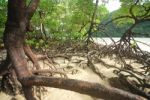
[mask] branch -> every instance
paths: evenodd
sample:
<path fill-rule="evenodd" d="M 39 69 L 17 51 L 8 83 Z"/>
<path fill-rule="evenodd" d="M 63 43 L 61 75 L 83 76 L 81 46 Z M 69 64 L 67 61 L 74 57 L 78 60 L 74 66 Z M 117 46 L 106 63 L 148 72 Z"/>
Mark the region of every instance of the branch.
<path fill-rule="evenodd" d="M 100 98 L 107 100 L 146 100 L 146 99 L 137 95 L 132 94 L 119 89 L 106 86 L 96 83 L 92 83 L 84 81 L 77 80 L 73 79 L 55 78 L 49 77 L 36 76 L 32 76 L 28 78 L 24 78 L 22 81 L 24 85 L 29 86 L 33 85 L 38 86 L 45 86 L 57 88 L 64 89 L 77 92 L 84 94 L 90 95 L 95 97 Z"/>
<path fill-rule="evenodd" d="M 86 42 L 87 44 L 85 45 L 88 45 L 90 40 L 91 34 L 92 36 L 92 31 L 94 24 L 94 20 L 96 16 L 96 12 L 98 7 L 99 0 L 96 0 L 95 8 L 94 9 L 91 20 L 90 26 L 88 32 L 86 33 L 88 36 Z"/>
<path fill-rule="evenodd" d="M 136 22 L 137 18 L 134 14 L 133 11 L 134 6 L 136 6 L 139 1 L 140 0 L 136 0 L 136 2 L 130 7 L 129 11 L 132 17 Z"/>
<path fill-rule="evenodd" d="M 34 14 L 34 13 L 36 10 L 40 1 L 41 0 L 31 0 L 27 8 L 26 13 L 27 17 L 26 15 L 28 21 L 31 19 Z"/>
<path fill-rule="evenodd" d="M 84 23 L 84 21 L 81 27 L 78 32 L 81 33 L 81 32 L 85 27 L 85 25 L 86 27 L 88 23 Z"/>
<path fill-rule="evenodd" d="M 117 17 L 111 20 L 104 24 L 105 25 L 107 25 L 112 22 L 116 20 L 123 19 L 123 18 L 127 18 L 134 19 L 136 22 L 137 19 L 135 15 L 133 13 L 133 8 L 136 4 L 137 6 L 137 2 L 138 4 L 139 0 L 137 0 L 134 5 L 131 6 L 129 10 L 129 11 L 131 15 L 130 17 L 129 15 L 121 16 Z"/>

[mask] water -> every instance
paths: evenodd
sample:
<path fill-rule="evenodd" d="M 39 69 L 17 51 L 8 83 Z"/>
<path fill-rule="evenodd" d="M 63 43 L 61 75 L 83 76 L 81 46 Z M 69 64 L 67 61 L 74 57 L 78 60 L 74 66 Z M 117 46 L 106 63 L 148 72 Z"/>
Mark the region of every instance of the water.
<path fill-rule="evenodd" d="M 141 49 L 142 50 L 150 52 L 150 38 L 135 38 L 135 40 L 136 40 L 138 45 Z M 111 39 L 109 38 L 94 38 L 94 41 L 97 43 L 105 44 L 108 43 L 106 44 L 110 44 L 113 43 Z M 119 40 L 121 38 L 113 38 L 113 39 L 115 42 Z M 141 42 L 142 42 L 142 43 L 141 44 Z M 145 44 L 144 45 L 144 43 L 145 43 Z M 146 46 L 146 44 L 147 44 L 147 45 Z M 105 42 L 106 42 L 106 43 L 105 43 Z"/>

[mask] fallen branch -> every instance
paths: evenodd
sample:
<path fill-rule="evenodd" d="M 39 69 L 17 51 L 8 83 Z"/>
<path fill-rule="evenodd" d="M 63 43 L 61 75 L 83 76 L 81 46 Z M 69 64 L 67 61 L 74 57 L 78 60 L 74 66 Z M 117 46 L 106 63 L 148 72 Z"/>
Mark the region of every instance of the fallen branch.
<path fill-rule="evenodd" d="M 146 99 L 137 95 L 135 95 L 125 91 L 119 89 L 106 86 L 96 83 L 92 83 L 84 81 L 77 80 L 73 79 L 55 78 L 51 77 L 35 76 L 30 76 L 32 77 L 25 78 L 21 81 L 25 84 L 23 85 L 29 86 L 33 85 L 38 86 L 45 86 L 57 88 L 69 90 L 77 92 L 84 94 L 90 95 L 95 97 L 100 98 L 107 100 L 146 100 Z"/>

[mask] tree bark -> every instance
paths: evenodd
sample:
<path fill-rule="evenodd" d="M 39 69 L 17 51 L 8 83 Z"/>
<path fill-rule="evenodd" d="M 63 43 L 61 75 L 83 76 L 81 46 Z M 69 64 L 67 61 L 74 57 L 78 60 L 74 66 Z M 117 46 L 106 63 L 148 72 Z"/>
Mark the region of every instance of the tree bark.
<path fill-rule="evenodd" d="M 34 97 L 29 95 L 32 95 L 32 89 L 30 85 L 27 89 L 25 86 L 24 86 L 21 80 L 26 77 L 28 77 L 32 75 L 32 74 L 27 67 L 27 61 L 25 57 L 24 47 L 25 37 L 26 30 L 27 26 L 27 22 L 28 22 L 25 16 L 26 16 L 26 4 L 25 0 L 8 0 L 8 12 L 7 21 L 5 26 L 4 37 L 4 44 L 10 58 L 14 67 L 16 74 L 18 79 L 25 88 L 23 88 L 25 95 L 25 96 L 27 99 L 28 100 L 34 100 Z"/>

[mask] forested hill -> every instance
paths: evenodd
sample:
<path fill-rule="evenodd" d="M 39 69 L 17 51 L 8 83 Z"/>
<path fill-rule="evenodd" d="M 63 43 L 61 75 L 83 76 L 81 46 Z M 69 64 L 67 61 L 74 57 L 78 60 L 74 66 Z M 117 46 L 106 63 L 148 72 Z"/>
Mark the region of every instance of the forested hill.
<path fill-rule="evenodd" d="M 108 36 L 115 37 L 121 37 L 125 32 L 133 23 L 127 22 L 129 23 L 119 23 L 118 25 L 118 22 L 114 22 L 107 24 L 104 29 L 103 31 L 100 31 L 93 34 L 94 37 L 110 37 Z M 150 22 L 143 22 L 143 23 L 136 25 L 136 26 L 133 30 L 134 34 L 132 34 L 136 37 L 150 37 Z M 111 12 L 108 16 L 108 17 L 102 20 L 101 23 L 102 25 L 103 23 L 103 25 L 112 20 L 113 20 L 114 17 L 113 16 L 118 10 Z M 125 20 L 128 20 L 126 17 Z"/>

